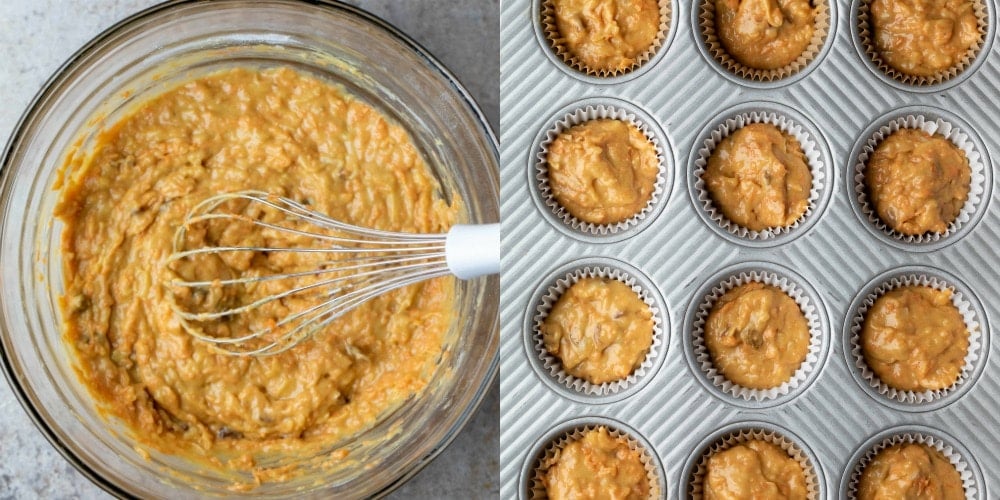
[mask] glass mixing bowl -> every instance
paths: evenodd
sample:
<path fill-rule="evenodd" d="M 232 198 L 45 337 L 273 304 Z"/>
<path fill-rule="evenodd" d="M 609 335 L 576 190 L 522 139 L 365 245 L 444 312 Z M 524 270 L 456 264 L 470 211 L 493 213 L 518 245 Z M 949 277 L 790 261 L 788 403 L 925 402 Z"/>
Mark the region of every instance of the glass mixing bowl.
<path fill-rule="evenodd" d="M 74 372 L 75 356 L 62 341 L 58 301 L 63 289 L 60 248 L 61 222 L 53 218 L 60 167 L 74 146 L 86 152 L 97 132 L 150 96 L 185 79 L 235 65 L 261 67 L 287 65 L 337 82 L 407 128 L 441 182 L 443 198 L 459 195 L 465 202 L 467 222 L 498 221 L 498 157 L 496 141 L 479 109 L 455 78 L 421 47 L 386 23 L 350 6 L 326 1 L 188 1 L 173 1 L 144 11 L 112 27 L 81 49 L 50 79 L 19 123 L 5 151 L 0 178 L 0 283 L 2 361 L 7 377 L 26 411 L 55 448 L 87 477 L 114 495 L 197 497 L 225 495 L 236 473 L 212 469 L 141 446 L 121 420 L 104 416 Z M 388 492 L 416 473 L 454 438 L 477 408 L 498 367 L 498 279 L 493 277 L 459 283 L 458 311 L 438 368 L 425 392 L 384 417 L 373 428 L 339 446 L 350 451 L 346 458 L 331 460 L 329 455 L 281 457 L 282 463 L 296 462 L 304 473 L 284 483 L 265 483 L 249 492 L 254 495 L 369 496 Z"/>

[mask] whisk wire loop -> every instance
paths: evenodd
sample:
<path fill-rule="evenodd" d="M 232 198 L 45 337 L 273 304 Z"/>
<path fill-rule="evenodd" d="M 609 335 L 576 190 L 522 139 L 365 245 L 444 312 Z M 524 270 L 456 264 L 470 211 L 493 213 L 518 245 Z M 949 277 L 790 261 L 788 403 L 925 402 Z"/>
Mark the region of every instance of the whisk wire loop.
<path fill-rule="evenodd" d="M 181 326 L 194 337 L 228 354 L 251 356 L 273 355 L 283 353 L 365 302 L 394 289 L 450 274 L 446 249 L 447 234 L 409 234 L 370 229 L 346 224 L 310 209 L 300 202 L 257 191 L 246 191 L 213 196 L 196 205 L 174 235 L 174 251 L 164 262 L 171 277 L 165 281 L 170 303 Z M 226 244 L 221 240 L 247 238 L 251 241 L 280 241 L 282 235 L 294 243 L 287 248 L 272 244 Z M 285 263 L 271 266 L 271 258 Z M 233 231 L 244 226 L 250 231 Z"/>

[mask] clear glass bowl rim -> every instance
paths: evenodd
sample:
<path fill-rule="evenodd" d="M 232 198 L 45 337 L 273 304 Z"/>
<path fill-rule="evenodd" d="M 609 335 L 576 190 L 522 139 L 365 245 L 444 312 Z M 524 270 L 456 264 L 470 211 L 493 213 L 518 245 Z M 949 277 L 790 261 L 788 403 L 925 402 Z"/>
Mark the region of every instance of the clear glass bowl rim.
<path fill-rule="evenodd" d="M 0 190 L 6 198 L 11 183 L 12 155 L 22 140 L 26 127 L 42 106 L 59 88 L 78 65 L 96 50 L 122 32 L 163 12 L 182 6 L 201 4 L 239 3 L 239 0 L 170 0 L 146 9 L 116 23 L 90 40 L 62 64 L 44 84 L 16 124 L 3 152 L 0 168 Z M 276 0 L 280 3 L 299 3 L 337 10 L 360 19 L 387 34 L 424 60 L 426 67 L 450 84 L 456 96 L 460 98 L 478 126 L 478 131 L 491 147 L 495 163 L 499 165 L 499 145 L 495 135 L 478 105 L 458 79 L 438 60 L 418 43 L 386 21 L 359 8 L 334 0 Z M 9 357 L 7 317 L 0 324 L 0 365 L 13 392 L 33 423 L 56 450 L 82 474 L 107 492 L 119 498 L 133 495 L 102 476 L 71 450 L 32 404 L 19 380 Z M 372 495 L 381 496 L 399 487 L 429 463 L 455 438 L 478 408 L 498 372 L 499 360 L 497 349 L 493 349 L 489 365 L 474 397 L 442 439 L 429 449 L 422 459 L 399 471 L 398 478 Z M 489 188 L 494 199 L 499 196 L 499 173 L 494 167 L 488 177 L 492 182 Z M 499 326 L 494 318 L 493 332 L 489 336 L 496 337 Z M 0 207 L 1 214 L 6 208 Z"/>

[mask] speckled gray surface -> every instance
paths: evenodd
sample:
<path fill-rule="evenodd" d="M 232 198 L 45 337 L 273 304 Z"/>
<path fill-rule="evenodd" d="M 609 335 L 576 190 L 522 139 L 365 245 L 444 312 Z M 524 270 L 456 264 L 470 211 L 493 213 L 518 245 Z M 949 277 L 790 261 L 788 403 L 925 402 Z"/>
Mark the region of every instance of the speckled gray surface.
<path fill-rule="evenodd" d="M 118 20 L 158 2 L 150 0 L 0 0 L 0 136 L 5 142 L 21 114 L 45 81 L 70 55 L 91 38 Z M 499 0 L 357 0 L 349 2 L 361 6 L 392 23 L 418 41 L 455 73 L 478 101 L 495 129 L 499 123 Z M 104 498 L 108 497 L 63 460 L 35 428 L 5 382 L 0 387 L 0 500 L 11 498 Z M 498 445 L 499 405 L 498 388 L 495 383 L 476 415 L 451 446 L 413 479 L 393 494 L 393 498 L 494 498 L 498 496 Z"/>

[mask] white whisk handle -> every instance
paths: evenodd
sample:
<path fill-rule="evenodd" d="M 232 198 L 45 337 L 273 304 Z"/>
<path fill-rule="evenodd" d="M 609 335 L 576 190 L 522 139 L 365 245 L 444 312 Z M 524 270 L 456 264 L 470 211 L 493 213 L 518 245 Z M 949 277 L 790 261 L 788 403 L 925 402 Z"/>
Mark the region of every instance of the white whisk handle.
<path fill-rule="evenodd" d="M 494 224 L 458 225 L 453 226 L 447 234 L 445 250 L 448 268 L 455 276 L 461 279 L 468 279 L 500 272 L 500 223 Z"/>

